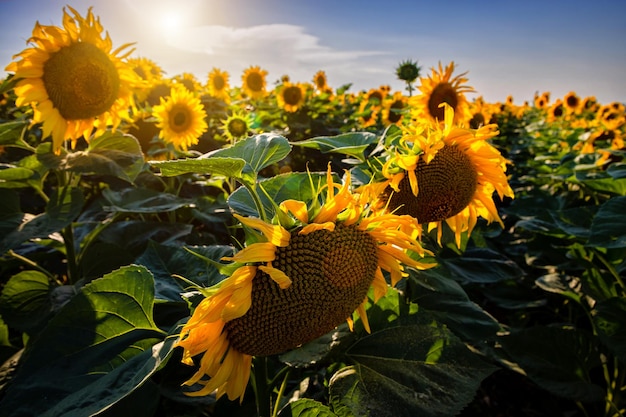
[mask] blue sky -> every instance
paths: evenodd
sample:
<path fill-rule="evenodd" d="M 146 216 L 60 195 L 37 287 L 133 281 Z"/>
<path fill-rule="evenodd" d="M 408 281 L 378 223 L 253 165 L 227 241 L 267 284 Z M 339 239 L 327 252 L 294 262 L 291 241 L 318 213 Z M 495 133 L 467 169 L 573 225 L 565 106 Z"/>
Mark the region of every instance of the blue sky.
<path fill-rule="evenodd" d="M 574 91 L 582 97 L 593 95 L 602 103 L 617 101 L 626 102 L 626 0 L 510 1 L 423 1 L 321 0 L 311 1 L 263 0 L 97 0 L 72 2 L 52 0 L 0 0 L 0 65 L 3 69 L 17 52 L 22 51 L 35 23 L 61 25 L 63 5 L 69 4 L 83 14 L 90 5 L 112 38 L 114 47 L 130 42 L 135 42 L 135 56 L 143 56 L 157 62 L 169 76 L 191 71 L 202 83 L 213 66 L 231 73 L 231 85 L 241 85 L 240 76 L 248 66 L 258 65 L 267 70 L 270 84 L 286 73 L 294 81 L 310 82 L 316 70 L 325 70 L 332 88 L 353 82 L 352 92 L 388 84 L 395 90 L 403 90 L 403 84 L 396 79 L 394 69 L 404 59 L 418 60 L 424 76 L 440 62 L 445 65 L 452 61 L 458 65 L 455 74 L 467 71 L 468 84 L 475 88 L 476 93 L 467 95 L 470 100 L 480 95 L 490 102 L 504 101 L 509 93 L 517 104 L 532 99 L 534 92 L 551 91 L 553 99 Z"/>

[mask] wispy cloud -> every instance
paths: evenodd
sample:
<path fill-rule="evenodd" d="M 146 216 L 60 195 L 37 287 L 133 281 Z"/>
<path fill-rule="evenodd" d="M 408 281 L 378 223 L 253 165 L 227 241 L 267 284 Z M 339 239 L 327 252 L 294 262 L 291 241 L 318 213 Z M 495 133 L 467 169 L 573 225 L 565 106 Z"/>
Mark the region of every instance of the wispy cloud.
<path fill-rule="evenodd" d="M 196 63 L 186 63 L 188 65 L 204 66 L 200 73 L 207 73 L 211 69 L 206 67 L 207 63 L 229 71 L 235 76 L 249 66 L 258 65 L 267 70 L 272 80 L 286 74 L 294 81 L 310 81 L 317 70 L 326 70 L 330 81 L 336 85 L 349 82 L 357 83 L 362 76 L 365 81 L 371 79 L 371 73 L 389 72 L 386 64 L 379 64 L 371 57 L 389 55 L 384 51 L 360 50 L 340 50 L 322 44 L 319 38 L 309 33 L 301 26 L 286 24 L 270 24 L 240 28 L 214 25 L 187 28 L 167 37 L 167 45 L 178 50 L 199 55 L 205 55 L 207 59 L 201 59 Z"/>

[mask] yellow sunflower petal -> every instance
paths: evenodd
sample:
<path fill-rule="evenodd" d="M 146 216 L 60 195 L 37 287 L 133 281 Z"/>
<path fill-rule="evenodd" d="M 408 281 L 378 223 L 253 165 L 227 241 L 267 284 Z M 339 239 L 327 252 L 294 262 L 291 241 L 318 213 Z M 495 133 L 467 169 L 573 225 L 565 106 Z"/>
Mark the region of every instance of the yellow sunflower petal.
<path fill-rule="evenodd" d="M 259 230 L 273 245 L 281 247 L 289 245 L 290 233 L 280 225 L 272 225 L 265 222 L 263 220 L 254 218 L 241 216 L 235 213 L 233 216 L 246 226 Z"/>
<path fill-rule="evenodd" d="M 244 248 L 231 257 L 222 257 L 221 260 L 226 260 L 245 263 L 250 262 L 272 262 L 275 258 L 276 246 L 270 242 L 261 242 L 252 244 Z"/>

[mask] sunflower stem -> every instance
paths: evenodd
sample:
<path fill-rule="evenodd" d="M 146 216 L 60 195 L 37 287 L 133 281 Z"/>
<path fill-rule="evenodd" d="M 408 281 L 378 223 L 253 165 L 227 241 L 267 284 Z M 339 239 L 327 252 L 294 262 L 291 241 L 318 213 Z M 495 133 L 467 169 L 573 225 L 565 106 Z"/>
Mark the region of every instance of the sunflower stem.
<path fill-rule="evenodd" d="M 246 188 L 250 194 L 254 202 L 256 207 L 259 214 L 259 218 L 265 222 L 267 222 L 267 216 L 262 203 L 258 194 L 255 188 L 256 187 L 251 186 L 244 181 L 242 181 L 242 183 Z"/>
<path fill-rule="evenodd" d="M 289 367 L 287 371 L 285 374 L 277 395 L 274 406 L 272 417 L 277 417 L 280 407 L 281 398 L 285 390 L 290 373 L 290 369 Z"/>
<path fill-rule="evenodd" d="M 270 389 L 267 376 L 267 357 L 254 357 L 254 367 L 253 371 L 254 377 L 254 387 L 257 410 L 258 417 L 270 417 L 272 414 L 272 410 L 270 398 Z"/>

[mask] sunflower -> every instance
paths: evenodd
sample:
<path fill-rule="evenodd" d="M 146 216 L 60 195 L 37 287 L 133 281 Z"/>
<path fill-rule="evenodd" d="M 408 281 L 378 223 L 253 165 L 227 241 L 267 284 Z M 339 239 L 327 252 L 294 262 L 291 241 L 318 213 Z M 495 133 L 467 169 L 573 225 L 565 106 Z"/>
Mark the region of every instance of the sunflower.
<path fill-rule="evenodd" d="M 392 124 L 401 125 L 404 118 L 403 118 L 405 111 L 408 107 L 408 98 L 398 91 L 394 93 L 391 99 L 386 100 L 383 108 L 382 115 L 382 120 L 384 125 L 390 125 Z"/>
<path fill-rule="evenodd" d="M 554 122 L 562 119 L 565 117 L 566 113 L 565 105 L 561 99 L 557 98 L 552 105 L 550 105 L 548 109 L 547 122 Z"/>
<path fill-rule="evenodd" d="M 565 108 L 568 113 L 580 113 L 580 108 L 581 102 L 580 97 L 573 91 L 571 91 L 564 96 L 563 101 Z"/>
<path fill-rule="evenodd" d="M 133 105 L 133 87 L 141 80 L 123 60 L 133 51 L 128 43 L 112 51 L 112 43 L 108 33 L 102 36 L 103 28 L 98 17 L 94 16 L 90 7 L 85 18 L 68 5 L 71 15 L 63 8 L 63 27 L 41 25 L 37 22 L 28 43 L 34 45 L 13 57 L 22 58 L 7 65 L 6 71 L 13 72 L 16 79 L 20 79 L 15 88 L 17 106 L 32 105 L 34 112 L 33 123 L 43 122 L 43 137 L 52 136 L 53 150 L 58 154 L 65 140 L 71 140 L 73 146 L 81 135 L 88 139 L 94 128 L 101 133 L 109 127 L 116 129 L 122 120 L 129 119 L 128 111 Z"/>
<path fill-rule="evenodd" d="M 131 69 L 140 77 L 143 82 L 135 88 L 135 93 L 137 103 L 142 103 L 146 101 L 154 85 L 160 82 L 163 77 L 163 70 L 153 61 L 144 57 L 137 57 L 133 58 L 128 58 L 126 62 Z"/>
<path fill-rule="evenodd" d="M 253 122 L 253 118 L 251 114 L 243 111 L 234 111 L 231 115 L 226 118 L 221 125 L 222 130 L 231 143 L 233 143 L 238 140 L 247 136 L 251 130 L 251 126 Z"/>
<path fill-rule="evenodd" d="M 163 139 L 165 142 L 173 144 L 176 148 L 185 151 L 191 146 L 197 144 L 199 138 L 208 128 L 206 121 L 206 113 L 199 98 L 184 87 L 175 85 L 172 89 L 169 97 L 160 99 L 160 105 L 153 106 L 153 114 L 157 120 L 157 126 L 160 130 L 159 137 Z"/>
<path fill-rule="evenodd" d="M 360 197 L 351 193 L 350 173 L 346 173 L 346 182 L 335 185 L 329 165 L 323 205 L 317 197 L 309 204 L 295 200 L 285 200 L 280 205 L 281 218 L 290 226 L 267 223 L 259 219 L 234 216 L 249 230 L 257 230 L 255 242 L 225 260 L 233 261 L 238 268 L 226 279 L 209 290 L 181 331 L 181 339 L 176 343 L 184 348 L 183 362 L 192 365 L 194 356 L 202 354 L 198 371 L 185 384 L 200 384 L 204 387 L 189 395 L 206 395 L 215 391 L 218 398 L 225 394 L 231 399 L 242 398 L 249 378 L 252 357 L 280 354 L 322 336 L 346 320 L 352 329 L 353 312 L 359 316 L 367 332 L 369 328 L 365 307 L 368 291 L 372 287 L 375 301 L 387 292 L 387 283 L 382 270 L 389 272 L 391 284 L 395 285 L 404 275 L 404 265 L 423 270 L 436 265 L 417 260 L 427 253 L 411 233 L 419 227 L 413 218 L 387 213 L 376 214 L 368 209 Z"/>
<path fill-rule="evenodd" d="M 258 66 L 251 66 L 243 73 L 242 78 L 242 89 L 250 98 L 254 99 L 258 99 L 264 97 L 266 93 L 266 81 L 267 71 L 262 69 Z"/>
<path fill-rule="evenodd" d="M 210 95 L 216 98 L 218 98 L 228 103 L 230 101 L 229 90 L 230 89 L 229 82 L 229 76 L 228 72 L 223 71 L 217 68 L 213 68 L 211 72 L 208 75 L 208 81 L 207 88 Z"/>
<path fill-rule="evenodd" d="M 498 134 L 497 125 L 491 124 L 476 129 L 462 128 L 453 124 L 454 115 L 451 107 L 445 104 L 444 126 L 438 123 L 418 126 L 407 126 L 398 144 L 389 149 L 389 157 L 383 165 L 382 174 L 385 180 L 362 187 L 370 194 L 379 198 L 379 205 L 402 215 L 408 214 L 416 218 L 418 223 L 427 225 L 429 231 L 437 227 L 439 242 L 442 235 L 442 222 L 446 222 L 455 235 L 456 244 L 460 246 L 461 234 L 467 231 L 470 235 L 480 216 L 489 222 L 496 221 L 503 225 L 492 197 L 495 191 L 502 200 L 506 196 L 513 198 L 513 193 L 507 181 L 505 170 L 507 162 L 496 148 L 487 141 Z"/>
<path fill-rule="evenodd" d="M 328 87 L 327 81 L 327 77 L 325 71 L 321 70 L 318 70 L 313 77 L 313 85 L 316 90 L 320 92 L 321 92 L 325 91 Z"/>
<path fill-rule="evenodd" d="M 202 85 L 193 73 L 184 72 L 176 75 L 172 78 L 175 84 L 179 84 L 185 87 L 190 92 L 198 94 L 202 92 Z"/>
<path fill-rule="evenodd" d="M 472 129 L 477 129 L 485 125 L 489 124 L 492 118 L 492 111 L 490 107 L 484 100 L 482 96 L 475 100 L 470 103 L 470 114 L 472 115 L 469 121 L 469 127 Z"/>
<path fill-rule="evenodd" d="M 127 63 L 132 70 L 142 79 L 148 82 L 153 82 L 156 80 L 160 80 L 163 76 L 163 71 L 158 64 L 151 60 L 147 58 L 143 57 L 135 57 L 133 58 L 128 58 Z"/>
<path fill-rule="evenodd" d="M 465 93 L 475 91 L 472 87 L 464 84 L 469 80 L 465 77 L 467 71 L 452 78 L 456 63 L 452 62 L 444 69 L 439 62 L 438 70 L 432 67 L 430 76 L 420 78 L 421 85 L 419 87 L 421 94 L 412 97 L 409 102 L 413 109 L 412 116 L 413 119 L 419 119 L 424 118 L 437 121 L 441 123 L 444 119 L 444 111 L 441 103 L 447 103 L 454 111 L 454 123 L 459 124 L 467 122 L 471 117 L 468 106 L 468 102 Z"/>
<path fill-rule="evenodd" d="M 301 108 L 305 101 L 306 95 L 305 85 L 299 83 L 295 84 L 288 82 L 279 87 L 277 97 L 278 105 L 286 111 L 292 113 Z"/>

